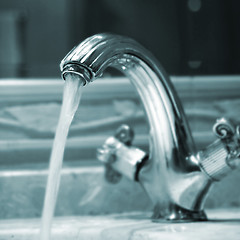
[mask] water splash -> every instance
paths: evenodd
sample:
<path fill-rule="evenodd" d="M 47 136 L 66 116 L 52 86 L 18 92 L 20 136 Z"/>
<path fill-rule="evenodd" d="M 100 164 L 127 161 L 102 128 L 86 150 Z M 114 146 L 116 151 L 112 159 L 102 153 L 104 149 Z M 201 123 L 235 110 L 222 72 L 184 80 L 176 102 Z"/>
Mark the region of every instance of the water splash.
<path fill-rule="evenodd" d="M 51 226 L 58 194 L 63 158 L 65 146 L 69 129 L 73 118 L 75 114 L 79 104 L 81 98 L 82 92 L 82 88 L 83 82 L 80 77 L 76 75 L 72 75 L 68 74 L 65 81 L 62 106 L 59 120 L 55 136 L 50 160 L 49 173 L 48 177 L 43 210 L 42 214 L 42 218 L 40 236 L 40 240 L 49 240 L 51 235 Z"/>

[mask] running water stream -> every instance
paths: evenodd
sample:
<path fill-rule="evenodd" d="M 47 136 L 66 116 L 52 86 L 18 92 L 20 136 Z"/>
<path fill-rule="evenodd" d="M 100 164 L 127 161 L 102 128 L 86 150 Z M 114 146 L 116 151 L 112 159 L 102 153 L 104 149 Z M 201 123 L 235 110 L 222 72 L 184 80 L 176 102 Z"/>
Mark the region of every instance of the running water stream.
<path fill-rule="evenodd" d="M 55 206 L 58 194 L 63 158 L 65 146 L 69 129 L 73 118 L 75 114 L 79 104 L 81 98 L 83 82 L 79 76 L 75 75 L 67 74 L 64 88 L 62 106 L 58 124 L 53 144 L 50 161 L 49 172 L 46 191 L 45 196 L 44 205 L 42 214 L 42 218 L 40 234 L 40 240 L 50 240 L 51 234 L 51 229 L 52 221 L 54 214 Z"/>

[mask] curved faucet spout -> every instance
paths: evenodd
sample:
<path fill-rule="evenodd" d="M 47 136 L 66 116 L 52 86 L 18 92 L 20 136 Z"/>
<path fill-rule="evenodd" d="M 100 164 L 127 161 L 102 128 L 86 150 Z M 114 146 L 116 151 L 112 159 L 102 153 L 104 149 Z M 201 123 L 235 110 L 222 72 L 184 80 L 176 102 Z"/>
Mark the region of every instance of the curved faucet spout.
<path fill-rule="evenodd" d="M 62 61 L 60 65 L 63 79 L 68 73 L 81 75 L 86 84 L 101 76 L 105 69 L 110 66 L 119 70 L 125 74 L 136 88 L 139 95 L 143 103 L 148 120 L 150 129 L 150 150 L 149 159 L 140 170 L 138 179 L 156 206 L 155 216 L 158 218 L 180 219 L 189 218 L 188 214 L 192 212 L 196 219 L 206 218 L 202 212 L 202 203 L 210 184 L 210 180 L 201 171 L 198 163 L 195 158 L 187 157 L 195 154 L 195 148 L 189 128 L 182 107 L 175 91 L 167 75 L 162 67 L 149 51 L 148 51 L 132 39 L 116 35 L 108 34 L 98 34 L 87 39 L 71 51 Z"/>

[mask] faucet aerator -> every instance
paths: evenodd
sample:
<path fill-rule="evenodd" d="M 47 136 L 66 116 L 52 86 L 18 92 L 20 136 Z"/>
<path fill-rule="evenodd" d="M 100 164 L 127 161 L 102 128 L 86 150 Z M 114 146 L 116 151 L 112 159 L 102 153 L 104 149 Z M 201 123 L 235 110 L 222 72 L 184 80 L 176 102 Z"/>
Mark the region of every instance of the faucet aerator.
<path fill-rule="evenodd" d="M 66 63 L 62 68 L 62 76 L 63 80 L 66 80 L 66 76 L 69 74 L 74 75 L 78 75 L 83 81 L 83 86 L 84 86 L 91 81 L 92 77 L 92 74 L 90 70 L 83 66 L 79 65 L 75 63 Z"/>

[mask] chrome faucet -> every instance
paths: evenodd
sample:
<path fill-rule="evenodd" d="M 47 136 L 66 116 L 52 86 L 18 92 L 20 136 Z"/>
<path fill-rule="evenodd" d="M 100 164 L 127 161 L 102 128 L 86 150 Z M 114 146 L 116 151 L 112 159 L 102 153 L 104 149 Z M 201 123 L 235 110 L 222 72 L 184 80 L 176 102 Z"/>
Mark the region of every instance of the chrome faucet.
<path fill-rule="evenodd" d="M 86 84 L 101 76 L 107 67 L 111 66 L 123 72 L 131 81 L 136 88 L 144 106 L 149 125 L 149 154 L 140 149 L 132 146 L 133 132 L 128 126 L 124 125 L 119 128 L 114 136 L 109 137 L 97 153 L 98 159 L 104 162 L 108 173 L 108 179 L 113 182 L 118 180 L 124 174 L 131 179 L 139 182 L 145 190 L 155 206 L 153 217 L 155 221 L 169 220 L 176 221 L 198 221 L 207 219 L 204 209 L 204 203 L 213 182 L 221 179 L 239 165 L 240 152 L 239 145 L 240 139 L 239 128 L 226 119 L 221 119 L 216 122 L 214 130 L 219 139 L 204 150 L 197 153 L 192 137 L 182 106 L 169 78 L 160 64 L 148 51 L 132 39 L 112 34 L 98 34 L 87 39 L 70 51 L 62 61 L 60 65 L 63 80 L 69 74 L 77 74 Z"/>

